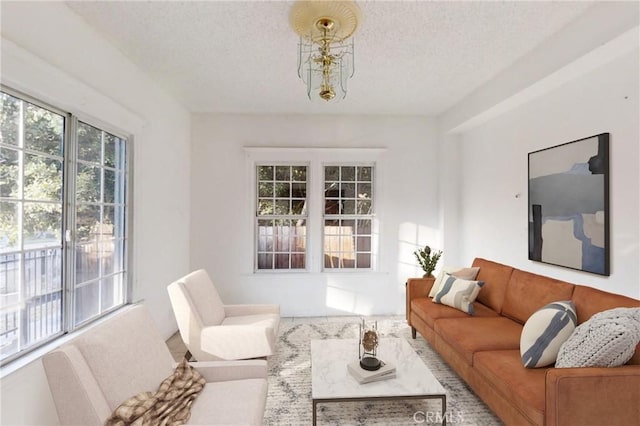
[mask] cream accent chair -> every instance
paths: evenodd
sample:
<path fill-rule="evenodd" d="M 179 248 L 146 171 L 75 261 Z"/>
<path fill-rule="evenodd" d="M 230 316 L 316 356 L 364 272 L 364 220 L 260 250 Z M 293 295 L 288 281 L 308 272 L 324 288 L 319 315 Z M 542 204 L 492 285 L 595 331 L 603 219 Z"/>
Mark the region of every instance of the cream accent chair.
<path fill-rule="evenodd" d="M 182 339 L 190 352 L 197 361 L 236 360 L 265 357 L 273 355 L 280 318 L 280 310 L 278 305 L 253 304 L 241 305 L 224 305 L 215 287 L 206 271 L 201 269 L 186 275 L 168 286 L 168 291 Z"/>
<path fill-rule="evenodd" d="M 143 391 L 155 391 L 163 380 L 172 373 L 176 365 L 165 343 L 159 334 L 146 308 L 138 305 L 128 308 L 43 357 L 43 363 L 61 425 L 100 426 L 122 402 Z M 203 390 L 192 405 L 189 425 L 262 425 L 267 392 L 267 365 L 265 360 L 238 361 L 199 362 L 192 364 L 203 376 L 207 382 Z"/>

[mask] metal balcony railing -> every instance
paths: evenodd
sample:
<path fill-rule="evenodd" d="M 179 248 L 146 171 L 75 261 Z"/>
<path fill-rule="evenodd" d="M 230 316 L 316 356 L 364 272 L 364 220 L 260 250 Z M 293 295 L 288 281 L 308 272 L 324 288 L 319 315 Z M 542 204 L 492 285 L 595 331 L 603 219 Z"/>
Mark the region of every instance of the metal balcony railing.
<path fill-rule="evenodd" d="M 27 251 L 20 253 L 0 254 L 0 360 L 20 350 L 61 331 L 62 327 L 61 247 L 54 247 Z M 20 267 L 24 268 L 23 279 L 20 279 Z"/>

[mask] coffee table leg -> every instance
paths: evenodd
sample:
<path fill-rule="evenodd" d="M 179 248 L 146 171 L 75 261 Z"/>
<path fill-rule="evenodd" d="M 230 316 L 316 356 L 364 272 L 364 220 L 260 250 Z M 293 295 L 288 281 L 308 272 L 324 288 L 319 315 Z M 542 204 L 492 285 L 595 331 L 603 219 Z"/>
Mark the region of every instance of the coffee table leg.
<path fill-rule="evenodd" d="M 445 394 L 442 398 L 442 425 L 445 426 L 446 426 L 446 396 Z"/>
<path fill-rule="evenodd" d="M 312 401 L 313 408 L 312 421 L 312 425 L 315 426 L 316 426 L 316 422 L 317 420 L 316 415 L 317 401 L 315 400 Z"/>

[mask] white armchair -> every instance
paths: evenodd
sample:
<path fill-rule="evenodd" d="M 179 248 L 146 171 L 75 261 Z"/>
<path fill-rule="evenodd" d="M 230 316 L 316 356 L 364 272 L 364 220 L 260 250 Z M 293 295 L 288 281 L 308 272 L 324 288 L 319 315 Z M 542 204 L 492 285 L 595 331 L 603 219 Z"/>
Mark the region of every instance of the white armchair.
<path fill-rule="evenodd" d="M 168 285 L 168 291 L 182 339 L 190 352 L 198 361 L 226 360 L 238 360 L 264 357 L 273 355 L 280 318 L 280 310 L 278 305 L 255 304 L 239 305 L 224 305 L 212 281 L 205 270 L 198 270 Z"/>
<path fill-rule="evenodd" d="M 138 305 L 124 310 L 43 357 L 43 363 L 61 425 L 102 426 L 111 413 L 123 402 L 143 391 L 154 392 L 163 380 L 171 374 L 176 365 L 166 345 L 146 309 Z M 267 364 L 265 360 L 245 360 L 241 361 L 221 361 L 192 363 L 207 383 L 191 407 L 191 416 L 187 425 L 262 425 L 267 394 Z"/>

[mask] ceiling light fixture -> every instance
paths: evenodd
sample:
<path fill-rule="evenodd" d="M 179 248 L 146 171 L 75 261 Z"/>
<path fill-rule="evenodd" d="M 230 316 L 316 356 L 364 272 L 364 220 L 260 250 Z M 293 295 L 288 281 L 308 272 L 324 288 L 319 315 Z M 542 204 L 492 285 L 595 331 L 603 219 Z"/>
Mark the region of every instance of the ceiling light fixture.
<path fill-rule="evenodd" d="M 320 99 L 327 101 L 338 101 L 344 98 L 347 92 L 347 80 L 354 75 L 354 45 L 353 38 L 349 39 L 356 30 L 360 16 L 360 10 L 354 1 L 313 1 L 297 1 L 292 7 L 290 17 L 290 23 L 296 33 L 300 36 L 298 66 L 298 74 L 307 86 L 307 94 L 311 100 Z"/>

